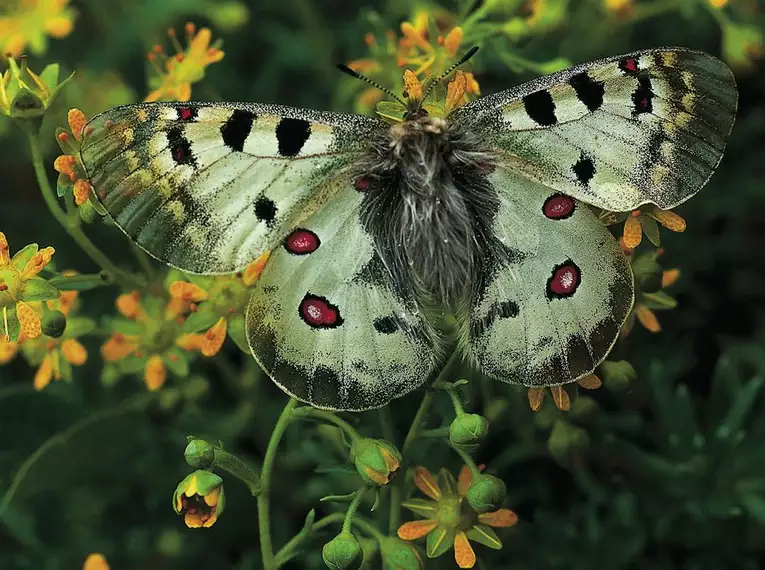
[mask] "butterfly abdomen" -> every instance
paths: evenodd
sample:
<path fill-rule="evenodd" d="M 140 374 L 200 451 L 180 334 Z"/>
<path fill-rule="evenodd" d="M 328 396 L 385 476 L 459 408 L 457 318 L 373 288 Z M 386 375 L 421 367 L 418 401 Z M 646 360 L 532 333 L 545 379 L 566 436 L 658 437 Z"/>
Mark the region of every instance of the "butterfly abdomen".
<path fill-rule="evenodd" d="M 451 306 L 463 300 L 471 291 L 486 255 L 490 223 L 499 206 L 496 194 L 486 182 L 485 175 L 493 166 L 493 157 L 473 137 L 451 125 L 447 120 L 425 116 L 395 125 L 371 146 L 370 154 L 360 163 L 359 176 L 370 183 L 363 206 L 363 219 L 394 279 L 404 286 L 417 287 L 417 293 L 428 295 L 444 306 Z"/>

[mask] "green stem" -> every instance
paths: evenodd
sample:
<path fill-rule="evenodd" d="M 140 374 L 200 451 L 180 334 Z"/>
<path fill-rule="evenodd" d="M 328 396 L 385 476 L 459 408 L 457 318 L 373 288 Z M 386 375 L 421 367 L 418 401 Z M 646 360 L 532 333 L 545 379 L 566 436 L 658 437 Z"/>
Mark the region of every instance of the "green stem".
<path fill-rule="evenodd" d="M 87 255 L 119 284 L 126 289 L 140 288 L 141 284 L 133 276 L 117 267 L 98 247 L 93 244 L 81 229 L 79 217 L 69 216 L 62 210 L 55 193 L 48 179 L 44 164 L 44 159 L 37 135 L 27 130 L 27 135 L 31 153 L 33 165 L 37 181 L 46 204 L 51 213 L 77 244 Z"/>
<path fill-rule="evenodd" d="M 427 418 L 433 398 L 433 392 L 430 386 L 425 393 L 407 434 L 401 449 L 402 458 L 402 472 L 405 468 L 404 464 L 408 458 L 408 452 L 413 442 L 418 436 L 421 429 Z M 391 490 L 391 499 L 388 530 L 390 535 L 395 536 L 396 531 L 400 523 L 400 517 L 402 494 L 403 477 L 399 477 L 395 480 Z M 453 366 L 457 361 L 459 352 L 455 350 L 444 365 L 433 383 L 436 384 L 444 381 Z"/>
<path fill-rule="evenodd" d="M 347 422 L 336 415 L 334 413 L 306 406 L 298 409 L 293 412 L 293 417 L 298 418 L 312 418 L 320 420 L 333 424 L 345 432 L 350 438 L 352 442 L 361 437 L 355 428 Z"/>
<path fill-rule="evenodd" d="M 279 417 L 275 425 L 266 450 L 261 473 L 261 494 L 257 496 L 258 510 L 259 538 L 263 565 L 263 570 L 276 570 L 277 568 L 273 550 L 270 523 L 269 503 L 271 487 L 271 477 L 278 446 L 285 431 L 293 417 L 293 413 L 298 403 L 295 398 L 290 398 Z"/>
<path fill-rule="evenodd" d="M 470 470 L 474 478 L 480 475 L 480 470 L 470 455 L 463 450 L 454 445 L 450 445 L 455 452 L 459 455 Z"/>
<path fill-rule="evenodd" d="M 355 514 L 368 487 L 365 486 L 358 489 L 346 512 L 342 527 L 342 532 L 350 532 L 351 525 Z"/>

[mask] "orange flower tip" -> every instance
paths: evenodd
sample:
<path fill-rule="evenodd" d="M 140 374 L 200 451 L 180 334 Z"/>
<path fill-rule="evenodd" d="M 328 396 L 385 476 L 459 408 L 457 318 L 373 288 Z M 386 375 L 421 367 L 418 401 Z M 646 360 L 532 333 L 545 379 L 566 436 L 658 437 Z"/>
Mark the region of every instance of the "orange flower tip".
<path fill-rule="evenodd" d="M 514 526 L 518 521 L 518 517 L 516 513 L 508 509 L 503 508 L 493 512 L 480 514 L 478 517 L 480 522 L 496 528 L 502 528 Z"/>
<path fill-rule="evenodd" d="M 80 110 L 76 108 L 73 108 L 68 111 L 67 118 L 70 129 L 75 139 L 79 140 L 86 123 L 87 123 L 87 119 L 84 113 Z"/>
<path fill-rule="evenodd" d="M 8 289 L 8 285 L 5 283 L 0 283 L 0 292 L 7 291 Z"/>
<path fill-rule="evenodd" d="M 65 142 L 69 140 L 69 134 L 66 132 L 63 132 L 59 133 L 58 137 L 61 142 Z"/>
<path fill-rule="evenodd" d="M 403 540 L 416 540 L 425 536 L 437 526 L 437 521 L 427 519 L 408 522 L 403 524 L 397 529 L 397 536 Z"/>
<path fill-rule="evenodd" d="M 365 34 L 364 39 L 365 43 L 369 46 L 373 46 L 376 42 L 375 37 L 371 32 L 369 32 Z"/>
<path fill-rule="evenodd" d="M 152 52 L 156 54 L 162 53 L 163 49 L 163 47 L 159 44 L 155 44 L 152 48 Z"/>
<path fill-rule="evenodd" d="M 190 311 L 192 312 L 196 312 L 198 309 L 198 305 L 195 303 L 190 303 L 189 308 Z"/>
<path fill-rule="evenodd" d="M 634 210 L 631 212 L 631 216 L 634 217 L 639 217 L 641 214 L 640 210 Z"/>
<path fill-rule="evenodd" d="M 557 408 L 562 411 L 568 411 L 570 408 L 570 400 L 569 396 L 567 392 L 562 386 L 558 385 L 559 386 L 552 386 L 550 387 L 554 402 Z"/>
<path fill-rule="evenodd" d="M 530 388 L 527 390 L 527 394 L 530 407 L 532 411 L 537 412 L 541 409 L 541 405 L 544 397 L 544 388 Z"/>
<path fill-rule="evenodd" d="M 455 535 L 454 548 L 455 561 L 460 568 L 466 569 L 473 568 L 477 562 L 475 553 L 464 532 L 460 531 Z"/>
<path fill-rule="evenodd" d="M 184 54 L 180 53 L 178 53 L 175 57 L 175 58 L 178 62 L 182 62 L 184 58 Z"/>
<path fill-rule="evenodd" d="M 195 24 L 192 22 L 187 22 L 184 27 L 186 35 L 192 36 L 195 34 L 196 30 Z"/>
<path fill-rule="evenodd" d="M 176 36 L 176 32 L 175 32 L 174 28 L 170 27 L 169 29 L 168 27 L 167 35 L 172 38 Z"/>
<path fill-rule="evenodd" d="M 444 44 L 444 37 L 441 35 L 440 34 L 437 38 L 437 42 L 439 46 L 443 46 Z"/>

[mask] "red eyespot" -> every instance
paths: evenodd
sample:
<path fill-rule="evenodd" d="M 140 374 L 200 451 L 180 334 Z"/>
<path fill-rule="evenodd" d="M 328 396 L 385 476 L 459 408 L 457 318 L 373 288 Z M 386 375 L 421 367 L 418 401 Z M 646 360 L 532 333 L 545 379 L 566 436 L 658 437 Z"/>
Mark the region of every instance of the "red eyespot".
<path fill-rule="evenodd" d="M 321 243 L 317 234 L 309 230 L 303 229 L 296 229 L 285 239 L 284 246 L 287 251 L 296 255 L 304 255 L 312 253 L 318 249 Z"/>
<path fill-rule="evenodd" d="M 568 297 L 574 294 L 578 287 L 581 281 L 580 276 L 580 271 L 577 265 L 571 261 L 567 262 L 555 267 L 547 284 L 548 294 L 548 298 L 561 297 Z"/>
<path fill-rule="evenodd" d="M 301 302 L 299 308 L 299 315 L 304 322 L 313 328 L 334 328 L 342 325 L 344 321 L 340 315 L 338 307 L 329 302 L 326 298 L 321 297 L 307 293 Z"/>
<path fill-rule="evenodd" d="M 190 107 L 183 106 L 185 107 L 178 107 L 177 110 L 178 116 L 180 120 L 185 121 L 189 120 L 193 118 L 195 114 L 193 109 Z"/>
<path fill-rule="evenodd" d="M 575 208 L 575 203 L 573 199 L 564 195 L 558 194 L 552 196 L 546 200 L 543 206 L 543 212 L 546 217 L 550 219 L 564 219 L 570 216 L 573 212 Z"/>
<path fill-rule="evenodd" d="M 367 191 L 370 185 L 370 182 L 368 178 L 363 176 L 357 178 L 354 182 L 354 187 L 357 191 L 362 192 Z"/>

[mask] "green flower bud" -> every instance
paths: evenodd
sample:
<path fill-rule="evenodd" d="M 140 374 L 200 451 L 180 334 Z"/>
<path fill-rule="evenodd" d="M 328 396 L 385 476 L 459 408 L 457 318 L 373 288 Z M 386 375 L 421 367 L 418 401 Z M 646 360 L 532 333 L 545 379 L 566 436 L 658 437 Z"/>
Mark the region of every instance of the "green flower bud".
<path fill-rule="evenodd" d="M 191 439 L 185 449 L 184 454 L 186 460 L 189 465 L 194 468 L 199 469 L 209 468 L 215 459 L 214 447 L 209 443 L 200 439 Z"/>
<path fill-rule="evenodd" d="M 383 440 L 367 438 L 358 438 L 353 444 L 350 451 L 350 458 L 363 480 L 368 484 L 383 485 L 389 483 L 391 476 L 398 470 L 402 457 L 398 450 L 391 444 Z"/>
<path fill-rule="evenodd" d="M 380 540 L 380 547 L 384 570 L 421 570 L 425 567 L 422 557 L 416 547 L 411 544 L 397 538 L 390 537 L 386 537 Z"/>
<path fill-rule="evenodd" d="M 358 570 L 362 564 L 363 558 L 363 551 L 361 545 L 352 533 L 348 531 L 343 531 L 329 542 L 324 545 L 322 551 L 322 558 L 326 566 L 332 570 Z"/>
<path fill-rule="evenodd" d="M 173 496 L 173 507 L 176 513 L 183 515 L 186 525 L 190 528 L 206 528 L 212 526 L 223 512 L 225 505 L 225 498 L 222 478 L 211 471 L 197 470 L 186 477 L 179 483 Z"/>
<path fill-rule="evenodd" d="M 475 446 L 481 442 L 486 436 L 489 430 L 489 421 L 482 415 L 462 413 L 455 418 L 450 425 L 449 430 L 449 438 L 452 443 L 459 446 Z"/>
<path fill-rule="evenodd" d="M 25 119 L 37 118 L 43 115 L 56 98 L 61 88 L 72 79 L 72 75 L 59 83 L 59 68 L 57 64 L 48 65 L 39 76 L 28 68 L 28 59 L 23 55 L 18 64 L 14 58 L 8 58 L 8 68 L 0 78 L 0 113 L 12 118 Z"/>
<path fill-rule="evenodd" d="M 101 216 L 90 201 L 87 201 L 77 208 L 80 217 L 83 222 L 89 224 L 94 223 L 100 220 Z"/>
<path fill-rule="evenodd" d="M 42 330 L 45 335 L 56 338 L 60 337 L 65 331 L 67 324 L 66 316 L 60 311 L 56 310 L 45 310 L 42 320 Z"/>
<path fill-rule="evenodd" d="M 629 362 L 625 361 L 603 361 L 599 367 L 599 371 L 602 375 L 605 387 L 610 391 L 615 392 L 623 392 L 627 390 L 631 382 L 637 378 L 637 373 Z"/>
<path fill-rule="evenodd" d="M 558 420 L 554 425 L 551 433 L 548 439 L 548 449 L 553 458 L 559 463 L 563 465 L 568 465 L 572 460 L 576 459 L 585 453 L 589 448 L 589 435 L 584 429 L 573 425 L 563 420 Z"/>
<path fill-rule="evenodd" d="M 474 479 L 467 492 L 466 497 L 471 507 L 478 513 L 483 513 L 498 510 L 501 506 L 506 496 L 507 490 L 505 483 L 500 479 L 494 476 L 487 474 L 482 474 Z"/>
<path fill-rule="evenodd" d="M 573 400 L 570 410 L 569 417 L 577 421 L 586 422 L 597 414 L 599 407 L 598 403 L 591 397 L 583 395 L 579 395 L 576 399 Z"/>

